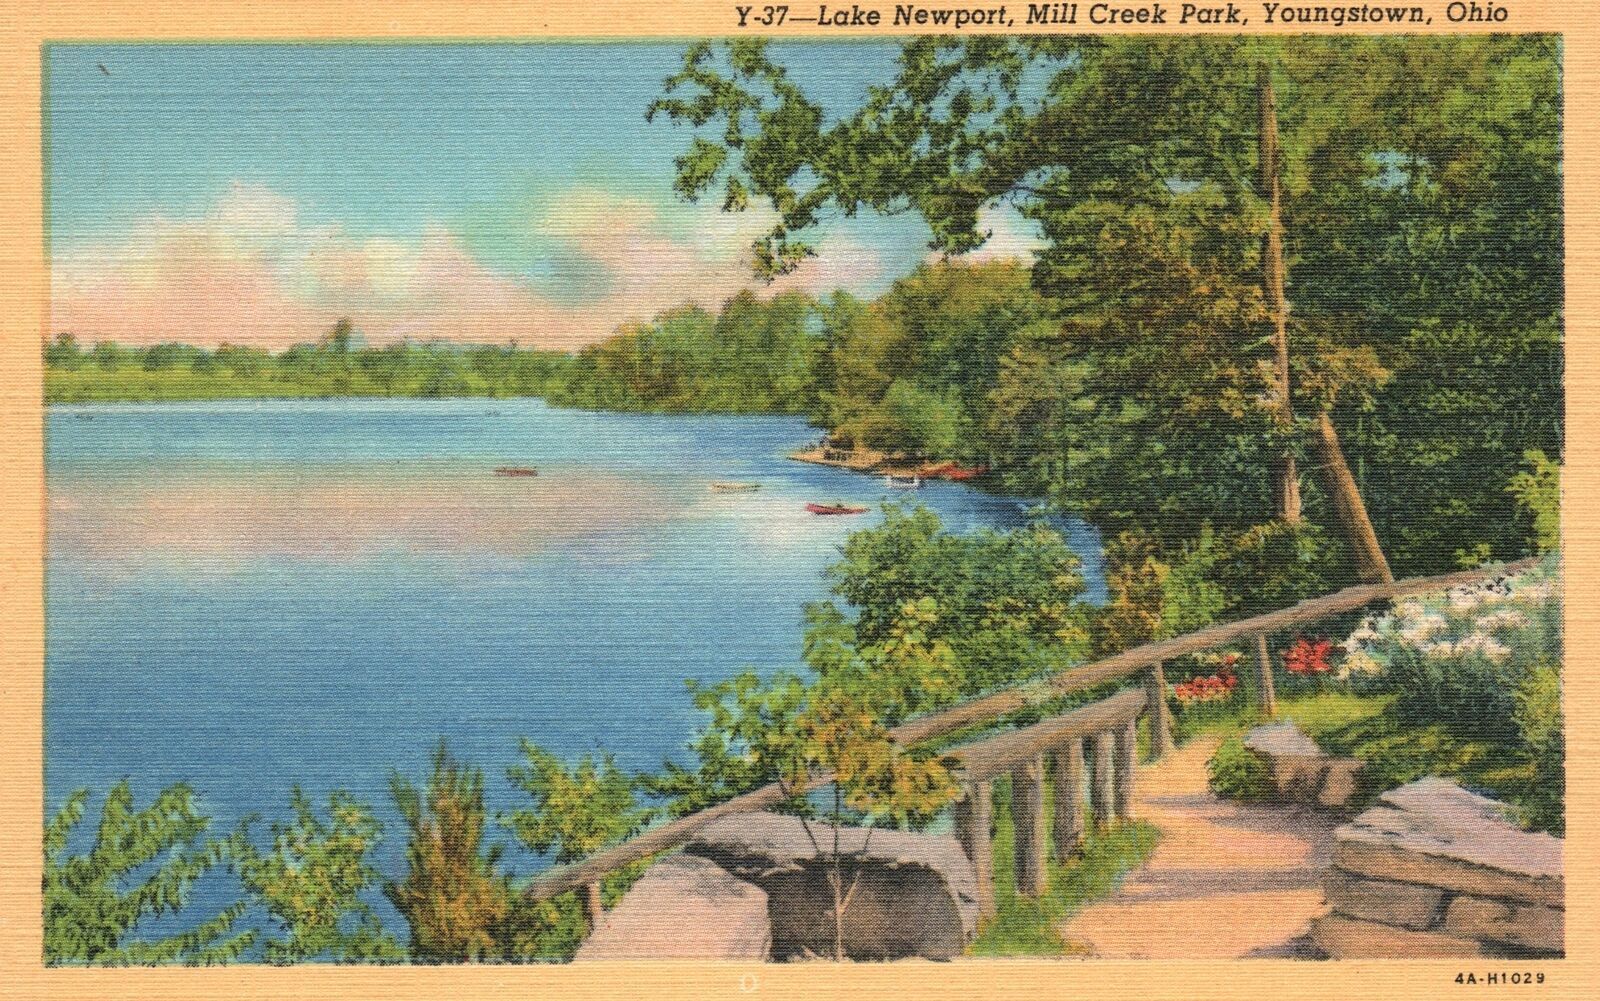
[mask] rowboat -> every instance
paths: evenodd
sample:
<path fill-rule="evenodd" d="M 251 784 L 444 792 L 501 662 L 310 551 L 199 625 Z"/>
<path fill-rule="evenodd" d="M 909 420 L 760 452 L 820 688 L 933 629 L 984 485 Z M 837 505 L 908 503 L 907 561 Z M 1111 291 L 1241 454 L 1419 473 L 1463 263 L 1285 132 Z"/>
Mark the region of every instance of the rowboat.
<path fill-rule="evenodd" d="M 852 515 L 864 513 L 869 510 L 867 506 L 859 506 L 840 504 L 829 504 L 807 503 L 804 508 L 809 512 L 816 515 Z"/>
<path fill-rule="evenodd" d="M 919 489 L 924 485 L 921 477 L 917 475 L 898 475 L 890 474 L 885 477 L 885 485 L 891 489 Z"/>
<path fill-rule="evenodd" d="M 713 481 L 708 485 L 713 492 L 724 493 L 752 492 L 760 489 L 760 484 L 756 482 L 732 481 Z"/>
<path fill-rule="evenodd" d="M 512 477 L 533 477 L 538 475 L 537 468 L 525 467 L 501 466 L 503 467 L 496 467 L 493 471 L 495 476 Z"/>

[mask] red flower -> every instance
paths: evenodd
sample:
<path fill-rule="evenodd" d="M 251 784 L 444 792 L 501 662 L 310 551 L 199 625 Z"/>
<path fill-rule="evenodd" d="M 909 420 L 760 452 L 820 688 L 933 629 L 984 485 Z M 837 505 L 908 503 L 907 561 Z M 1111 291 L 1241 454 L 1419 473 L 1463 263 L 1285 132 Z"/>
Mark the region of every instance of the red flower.
<path fill-rule="evenodd" d="M 1299 675 L 1314 675 L 1328 672 L 1332 668 L 1327 658 L 1333 647 L 1332 640 L 1320 638 L 1313 641 L 1299 636 L 1295 641 L 1283 656 L 1285 669 L 1291 673 Z"/>
<path fill-rule="evenodd" d="M 1198 702 L 1217 701 L 1228 698 L 1237 684 L 1237 679 L 1231 674 L 1219 674 L 1208 676 L 1196 677 L 1175 686 L 1173 690 L 1176 698 L 1183 704 Z"/>

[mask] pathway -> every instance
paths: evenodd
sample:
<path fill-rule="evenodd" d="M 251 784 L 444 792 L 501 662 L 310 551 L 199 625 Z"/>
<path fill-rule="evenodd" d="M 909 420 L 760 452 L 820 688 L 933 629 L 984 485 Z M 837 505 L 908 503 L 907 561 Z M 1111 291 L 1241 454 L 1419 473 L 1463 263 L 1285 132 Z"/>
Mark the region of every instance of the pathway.
<path fill-rule="evenodd" d="M 1302 938 L 1312 917 L 1324 908 L 1320 878 L 1329 861 L 1335 819 L 1301 808 L 1244 805 L 1216 799 L 1207 789 L 1206 763 L 1220 741 L 1199 737 L 1152 766 L 1138 769 L 1134 815 L 1159 827 L 1163 837 L 1145 866 L 1129 875 L 1115 894 L 1078 912 L 1062 926 L 1062 935 L 1072 948 L 1100 958 L 1214 958 L 1305 957 L 1311 954 Z"/>

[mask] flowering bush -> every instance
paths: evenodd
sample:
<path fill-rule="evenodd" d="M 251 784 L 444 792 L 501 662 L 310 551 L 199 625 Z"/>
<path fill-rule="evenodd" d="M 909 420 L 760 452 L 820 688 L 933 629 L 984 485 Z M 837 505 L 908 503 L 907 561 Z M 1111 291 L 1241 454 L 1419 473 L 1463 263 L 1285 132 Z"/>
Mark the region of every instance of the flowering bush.
<path fill-rule="evenodd" d="M 1219 673 L 1202 677 L 1196 677 L 1175 686 L 1173 690 L 1175 696 L 1182 705 L 1189 705 L 1195 703 L 1221 701 L 1229 698 L 1237 687 L 1237 677 L 1230 673 Z"/>
<path fill-rule="evenodd" d="M 1516 693 L 1530 674 L 1539 667 L 1561 661 L 1561 588 L 1553 557 L 1534 570 L 1514 577 L 1496 578 L 1397 603 L 1390 612 L 1367 619 L 1346 639 L 1335 676 L 1350 682 L 1354 689 L 1395 692 L 1397 709 L 1413 723 L 1443 723 L 1465 735 L 1506 740 L 1515 736 Z"/>
<path fill-rule="evenodd" d="M 1331 669 L 1328 657 L 1333 648 L 1332 640 L 1324 638 L 1309 640 L 1304 637 L 1298 637 L 1283 657 L 1285 669 L 1292 674 L 1304 676 L 1316 676 L 1328 673 Z"/>

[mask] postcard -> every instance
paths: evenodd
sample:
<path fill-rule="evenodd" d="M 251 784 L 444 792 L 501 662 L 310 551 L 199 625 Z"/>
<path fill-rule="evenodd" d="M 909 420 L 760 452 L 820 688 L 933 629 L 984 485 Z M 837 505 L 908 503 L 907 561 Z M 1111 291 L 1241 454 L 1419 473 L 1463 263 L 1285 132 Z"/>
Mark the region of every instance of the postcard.
<path fill-rule="evenodd" d="M 1550 4 L 1411 4 L 507 5 L 241 11 L 173 3 L 142 12 L 83 4 L 28 15 L 5 98 L 17 161 L 7 378 L 7 979 L 27 997 L 474 997 L 907 993 L 978 999 L 1116 991 L 1130 997 L 1576 996 L 1595 986 L 1584 754 L 1586 529 L 1582 422 L 1592 406 L 1583 254 L 1594 26 Z"/>

